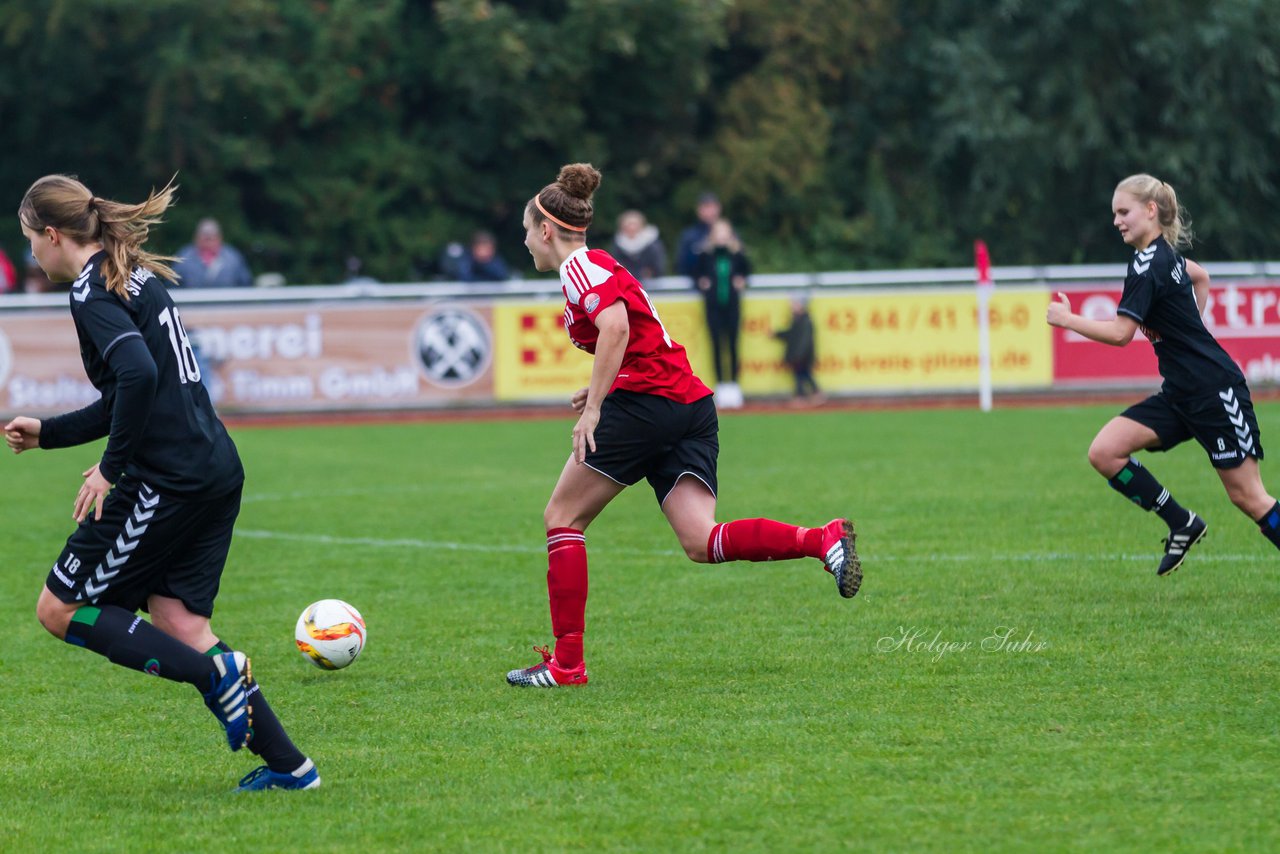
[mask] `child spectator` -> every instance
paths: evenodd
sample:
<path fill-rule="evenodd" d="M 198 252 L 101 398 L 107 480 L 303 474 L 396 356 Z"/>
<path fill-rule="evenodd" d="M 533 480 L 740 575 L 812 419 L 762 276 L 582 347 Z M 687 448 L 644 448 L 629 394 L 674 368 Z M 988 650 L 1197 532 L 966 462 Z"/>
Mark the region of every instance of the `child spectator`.
<path fill-rule="evenodd" d="M 784 342 L 784 361 L 793 373 L 795 385 L 794 405 L 812 404 L 817 405 L 825 400 L 813 376 L 813 369 L 816 362 L 814 327 L 808 308 L 808 298 L 802 295 L 795 295 L 791 301 L 792 322 L 789 328 L 774 333 L 774 337 Z"/>

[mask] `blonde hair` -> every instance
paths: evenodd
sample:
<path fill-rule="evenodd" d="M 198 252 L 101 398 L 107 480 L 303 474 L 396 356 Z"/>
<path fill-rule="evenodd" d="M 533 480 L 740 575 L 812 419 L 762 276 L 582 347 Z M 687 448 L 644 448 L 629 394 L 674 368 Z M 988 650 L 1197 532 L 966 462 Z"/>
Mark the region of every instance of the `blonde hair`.
<path fill-rule="evenodd" d="M 562 166 L 555 182 L 544 187 L 525 207 L 533 222 L 545 220 L 553 221 L 562 237 L 580 238 L 591 223 L 594 212 L 592 197 L 602 180 L 602 174 L 589 163 L 576 163 Z M 538 207 L 539 203 L 549 216 L 545 215 Z M 565 224 L 574 228 L 566 229 Z"/>
<path fill-rule="evenodd" d="M 40 178 L 26 191 L 19 208 L 19 217 L 23 225 L 34 232 L 53 227 L 81 246 L 101 242 L 108 255 L 102 266 L 107 289 L 127 300 L 129 296 L 126 285 L 134 267 L 142 267 L 173 282 L 179 277 L 165 262 L 178 259 L 148 252 L 142 248 L 148 237 L 150 226 L 162 222 L 161 215 L 173 202 L 176 189 L 173 179 L 160 191 L 152 190 L 145 202 L 131 205 L 97 197 L 75 177 L 55 174 Z"/>
<path fill-rule="evenodd" d="M 1157 208 L 1157 218 L 1163 236 L 1170 245 L 1177 249 L 1183 249 L 1190 246 L 1194 236 L 1190 229 L 1190 220 L 1185 209 L 1179 205 L 1176 194 L 1172 186 L 1148 174 L 1140 173 L 1125 178 L 1116 186 L 1116 191 L 1124 191 L 1130 194 L 1143 204 L 1154 202 Z"/>
<path fill-rule="evenodd" d="M 730 221 L 722 217 L 714 222 L 710 227 L 707 235 L 701 245 L 700 251 L 711 252 L 718 245 L 722 245 L 734 254 L 742 251 L 742 244 Z M 722 244 L 718 244 L 713 240 L 717 232 L 723 232 L 727 234 L 727 240 Z"/>

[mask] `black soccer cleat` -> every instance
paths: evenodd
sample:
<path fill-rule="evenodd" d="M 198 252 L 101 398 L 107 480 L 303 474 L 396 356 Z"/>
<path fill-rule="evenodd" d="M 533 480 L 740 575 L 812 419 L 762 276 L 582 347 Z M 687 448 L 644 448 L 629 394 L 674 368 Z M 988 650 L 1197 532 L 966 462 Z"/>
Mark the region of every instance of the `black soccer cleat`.
<path fill-rule="evenodd" d="M 1158 576 L 1163 576 L 1179 568 L 1184 561 L 1187 551 L 1204 537 L 1207 530 L 1207 523 L 1194 512 L 1188 511 L 1189 519 L 1185 525 L 1170 532 L 1169 536 L 1163 541 L 1165 545 L 1165 554 L 1157 571 Z"/>

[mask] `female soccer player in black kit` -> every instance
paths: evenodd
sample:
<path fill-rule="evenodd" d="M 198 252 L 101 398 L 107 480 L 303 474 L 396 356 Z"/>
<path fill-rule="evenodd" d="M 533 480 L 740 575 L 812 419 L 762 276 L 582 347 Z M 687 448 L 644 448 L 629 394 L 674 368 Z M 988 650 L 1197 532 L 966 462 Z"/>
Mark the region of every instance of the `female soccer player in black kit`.
<path fill-rule="evenodd" d="M 1157 573 L 1162 576 L 1180 567 L 1188 550 L 1203 537 L 1208 525 L 1199 515 L 1182 507 L 1131 454 L 1140 450 L 1165 451 L 1193 437 L 1206 451 L 1232 502 L 1258 524 L 1263 535 L 1280 549 L 1280 504 L 1264 489 L 1257 462 L 1264 457 L 1258 427 L 1243 373 L 1206 328 L 1201 317 L 1210 278 L 1201 266 L 1182 257 L 1177 250 L 1190 243 L 1184 216 L 1171 186 L 1143 173 L 1122 180 L 1113 194 L 1114 223 L 1126 244 L 1135 249 L 1115 319 L 1091 320 L 1071 312 L 1068 298 L 1060 293 L 1046 313 L 1049 325 L 1067 328 L 1093 340 L 1117 346 L 1126 346 L 1140 327 L 1153 345 L 1164 382 L 1160 392 L 1133 406 L 1101 428 L 1089 450 L 1089 461 L 1113 488 L 1145 510 L 1154 510 L 1171 529 Z"/>
<path fill-rule="evenodd" d="M 160 277 L 175 278 L 165 259 L 143 250 L 149 229 L 173 201 L 173 184 L 135 206 L 97 198 L 75 178 L 55 174 L 35 181 L 22 200 L 18 217 L 35 259 L 54 282 L 72 281 L 69 302 L 86 373 L 102 398 L 81 410 L 42 420 L 19 415 L 4 426 L 6 442 L 14 452 L 74 446 L 109 437 L 100 461 L 86 471 L 72 512 L 78 525 L 49 574 L 36 606 L 38 619 L 55 636 L 104 656 L 115 664 L 195 686 L 224 728 L 232 751 L 247 747 L 267 763 L 241 779 L 239 790 L 316 788 L 321 783 L 314 764 L 292 744 L 252 677 L 248 657 L 221 642 L 210 630 L 209 621 L 239 508 L 244 474 L 235 446 L 213 410 L 178 311 Z M 141 608 L 151 612 L 150 624 L 135 613 Z"/>

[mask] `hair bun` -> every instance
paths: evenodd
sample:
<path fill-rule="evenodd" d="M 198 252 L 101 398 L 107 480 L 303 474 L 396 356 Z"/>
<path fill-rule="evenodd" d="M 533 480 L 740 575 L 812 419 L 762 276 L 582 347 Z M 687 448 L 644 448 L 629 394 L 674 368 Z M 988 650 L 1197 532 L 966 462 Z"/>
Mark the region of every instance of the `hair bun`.
<path fill-rule="evenodd" d="M 600 185 L 602 177 L 600 172 L 588 163 L 575 163 L 563 166 L 558 174 L 557 181 L 568 195 L 589 202 L 594 192 Z"/>

